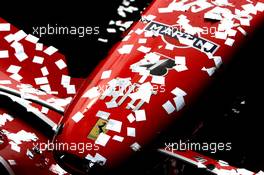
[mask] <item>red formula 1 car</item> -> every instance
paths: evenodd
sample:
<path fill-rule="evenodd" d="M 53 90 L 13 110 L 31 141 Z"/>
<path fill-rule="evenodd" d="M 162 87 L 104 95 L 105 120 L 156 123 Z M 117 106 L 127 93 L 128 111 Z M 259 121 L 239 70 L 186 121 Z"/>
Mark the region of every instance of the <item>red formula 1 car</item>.
<path fill-rule="evenodd" d="M 228 64 L 244 43 L 263 22 L 264 3 L 256 0 L 223 1 L 191 0 L 178 1 L 174 0 L 155 0 L 143 14 L 141 20 L 133 25 L 123 40 L 114 47 L 107 57 L 84 82 L 79 79 L 71 78 L 68 74 L 64 56 L 58 53 L 55 47 L 47 47 L 38 42 L 38 38 L 27 34 L 1 19 L 0 24 L 0 60 L 1 66 L 0 93 L 3 98 L 1 102 L 0 135 L 0 153 L 1 171 L 7 174 L 63 174 L 106 174 L 122 165 L 143 150 L 163 131 L 181 116 L 188 106 L 193 103 L 210 83 L 214 73 L 223 64 Z M 233 167 L 222 161 L 217 161 L 187 149 L 183 151 L 166 148 L 158 150 L 167 155 L 180 159 L 215 174 L 230 174 L 234 175 L 263 174 L 263 172 L 256 173 L 243 169 Z M 19 113 L 11 110 L 17 108 Z M 33 127 L 28 121 L 34 123 Z"/>

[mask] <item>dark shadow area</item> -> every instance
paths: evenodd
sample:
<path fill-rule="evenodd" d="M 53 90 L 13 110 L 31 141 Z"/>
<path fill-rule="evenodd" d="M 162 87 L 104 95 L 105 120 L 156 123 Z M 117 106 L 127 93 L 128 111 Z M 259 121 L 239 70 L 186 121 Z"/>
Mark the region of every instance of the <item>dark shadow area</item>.
<path fill-rule="evenodd" d="M 131 5 L 138 8 L 139 10 L 132 13 L 128 13 L 125 18 L 118 15 L 117 10 L 122 1 L 122 0 L 109 1 L 91 1 L 87 2 L 81 1 L 76 1 L 62 4 L 46 1 L 41 4 L 32 4 L 28 7 L 26 3 L 21 3 L 21 7 L 19 9 L 12 11 L 1 12 L 1 17 L 3 18 L 20 29 L 22 29 L 27 33 L 34 33 L 34 28 L 49 25 L 54 27 L 56 26 L 90 27 L 99 27 L 100 35 L 86 35 L 83 37 L 78 37 L 78 35 L 42 35 L 40 42 L 43 42 L 47 46 L 52 45 L 59 49 L 60 52 L 66 56 L 68 67 L 72 76 L 77 77 L 87 77 L 98 63 L 104 58 L 105 58 L 108 52 L 116 42 L 120 41 L 123 33 L 117 26 L 109 26 L 110 19 L 114 21 L 121 20 L 122 22 L 129 21 L 136 21 L 140 19 L 140 11 L 149 4 L 152 0 L 148 0 L 131 2 Z M 105 30 L 108 28 L 116 28 L 116 33 L 109 33 Z M 97 38 L 108 38 L 108 43 L 99 42 Z"/>
<path fill-rule="evenodd" d="M 40 131 L 43 134 L 47 137 L 51 139 L 53 138 L 54 132 L 50 126 L 49 126 L 36 116 L 32 113 L 27 111 L 27 109 L 19 104 L 15 102 L 14 102 L 9 98 L 5 96 L 0 95 L 0 104 L 1 108 L 3 108 L 7 110 L 10 115 L 18 118 L 36 130 Z"/>

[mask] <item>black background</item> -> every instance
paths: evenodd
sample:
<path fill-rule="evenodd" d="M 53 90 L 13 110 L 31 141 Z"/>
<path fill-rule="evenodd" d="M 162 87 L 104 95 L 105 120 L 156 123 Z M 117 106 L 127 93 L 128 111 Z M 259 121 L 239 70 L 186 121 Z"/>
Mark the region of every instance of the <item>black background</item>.
<path fill-rule="evenodd" d="M 129 20 L 135 21 L 140 19 L 139 11 L 130 15 L 128 12 L 128 18 L 123 18 L 117 15 L 118 6 L 122 4 L 122 0 L 97 0 L 93 1 L 88 1 L 84 3 L 84 1 L 74 1 L 59 3 L 44 1 L 32 4 L 30 3 L 19 3 L 19 9 L 2 12 L 3 13 L 2 17 L 8 21 L 12 21 L 12 24 L 22 29 L 28 33 L 33 33 L 32 27 L 41 26 L 47 26 L 47 24 L 62 26 L 100 26 L 100 37 L 109 39 L 109 43 L 97 42 L 98 35 L 93 35 L 80 38 L 75 35 L 48 35 L 41 37 L 40 41 L 47 45 L 52 45 L 57 47 L 60 51 L 62 53 L 66 55 L 71 75 L 75 77 L 86 77 L 102 58 L 104 58 L 113 44 L 120 40 L 121 35 L 120 31 L 115 34 L 107 34 L 106 29 L 110 20 L 121 20 L 125 21 Z M 142 10 L 151 0 L 142 0 L 144 1 L 134 2 L 131 5 L 135 6 Z"/>

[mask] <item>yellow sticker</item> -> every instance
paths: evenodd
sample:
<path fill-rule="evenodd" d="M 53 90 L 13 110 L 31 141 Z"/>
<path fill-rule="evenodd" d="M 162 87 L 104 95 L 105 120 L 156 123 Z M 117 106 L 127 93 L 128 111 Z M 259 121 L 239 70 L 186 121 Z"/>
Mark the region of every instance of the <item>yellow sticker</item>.
<path fill-rule="evenodd" d="M 100 133 L 105 133 L 107 132 L 106 127 L 107 124 L 107 120 L 99 119 L 93 128 L 90 132 L 88 136 L 89 139 L 96 140 Z"/>

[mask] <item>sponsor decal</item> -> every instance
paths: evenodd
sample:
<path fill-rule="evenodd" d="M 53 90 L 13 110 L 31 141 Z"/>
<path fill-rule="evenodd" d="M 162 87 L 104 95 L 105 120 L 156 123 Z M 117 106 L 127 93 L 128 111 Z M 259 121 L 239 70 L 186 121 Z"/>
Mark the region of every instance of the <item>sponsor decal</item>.
<path fill-rule="evenodd" d="M 219 45 L 213 42 L 201 37 L 198 35 L 193 35 L 182 31 L 180 26 L 178 25 L 169 25 L 154 21 L 150 21 L 145 28 L 145 31 L 151 31 L 158 35 L 162 37 L 162 38 L 167 44 L 171 44 L 179 48 L 186 48 L 191 47 L 196 49 L 202 52 L 207 53 L 213 54 L 218 50 L 219 46 Z"/>
<path fill-rule="evenodd" d="M 89 139 L 96 140 L 100 133 L 107 133 L 106 126 L 108 121 L 107 120 L 99 119 L 96 123 L 95 125 L 90 132 L 88 136 Z"/>

